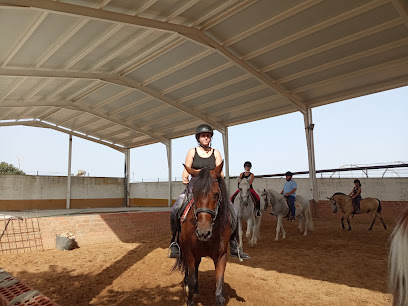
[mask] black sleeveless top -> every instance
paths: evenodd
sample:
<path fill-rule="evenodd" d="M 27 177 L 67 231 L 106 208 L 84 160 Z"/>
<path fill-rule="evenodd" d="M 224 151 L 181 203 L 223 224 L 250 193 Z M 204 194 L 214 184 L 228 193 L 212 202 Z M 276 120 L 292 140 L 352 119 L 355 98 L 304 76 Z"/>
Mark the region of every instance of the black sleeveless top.
<path fill-rule="evenodd" d="M 358 187 L 354 187 L 353 190 L 353 194 L 357 194 L 358 190 Z M 360 194 L 358 196 L 362 197 L 361 196 L 361 191 Z"/>
<path fill-rule="evenodd" d="M 196 170 L 198 170 L 202 169 L 206 167 L 212 170 L 215 168 L 215 159 L 214 150 L 213 148 L 212 153 L 208 158 L 204 158 L 198 155 L 197 150 L 197 148 L 195 148 L 195 154 L 193 158 L 192 168 Z"/>
<path fill-rule="evenodd" d="M 240 177 L 242 179 L 246 179 L 251 177 L 252 173 L 250 171 L 249 175 L 245 175 L 245 172 L 243 172 Z M 250 186 L 251 189 L 253 189 L 252 183 Z M 238 183 L 238 189 L 239 187 L 239 181 Z"/>

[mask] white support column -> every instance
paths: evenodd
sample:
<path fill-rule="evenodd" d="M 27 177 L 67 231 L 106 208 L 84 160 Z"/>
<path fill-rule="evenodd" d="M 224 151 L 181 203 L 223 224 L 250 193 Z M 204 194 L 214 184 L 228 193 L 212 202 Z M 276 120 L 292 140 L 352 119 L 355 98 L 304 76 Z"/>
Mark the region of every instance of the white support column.
<path fill-rule="evenodd" d="M 130 149 L 126 149 L 125 154 L 125 171 L 124 176 L 125 174 L 124 183 L 124 206 L 129 207 L 130 189 Z"/>
<path fill-rule="evenodd" d="M 66 205 L 66 209 L 70 209 L 71 190 L 71 169 L 72 151 L 72 135 L 69 135 L 69 149 L 68 164 L 67 183 Z"/>
<path fill-rule="evenodd" d="M 225 129 L 222 133 L 223 143 L 224 150 L 225 164 L 224 163 L 225 168 L 225 172 L 224 172 L 227 189 L 228 194 L 230 194 L 230 187 L 229 168 L 229 150 L 228 131 L 228 127 L 225 127 Z"/>
<path fill-rule="evenodd" d="M 313 133 L 314 125 L 312 119 L 312 110 L 310 107 L 304 115 L 304 120 L 306 137 L 308 153 L 309 175 L 312 196 L 313 200 L 317 202 L 318 198 L 318 193 L 316 175 L 315 159 L 314 148 L 314 142 Z"/>
<path fill-rule="evenodd" d="M 166 145 L 167 152 L 168 168 L 169 186 L 168 185 L 169 190 L 168 207 L 171 207 L 172 205 L 172 141 L 170 138 L 168 145 Z"/>

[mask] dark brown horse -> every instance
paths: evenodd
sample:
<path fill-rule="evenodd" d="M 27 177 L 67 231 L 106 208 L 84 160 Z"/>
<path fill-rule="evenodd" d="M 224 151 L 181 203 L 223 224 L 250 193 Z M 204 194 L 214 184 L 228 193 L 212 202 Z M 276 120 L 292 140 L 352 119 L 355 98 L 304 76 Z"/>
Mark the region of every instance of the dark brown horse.
<path fill-rule="evenodd" d="M 223 166 L 223 162 L 213 170 L 206 169 L 196 170 L 186 166 L 185 167 L 188 172 L 193 178 L 191 183 L 193 184 L 192 190 L 194 201 L 181 227 L 181 232 L 179 242 L 181 253 L 174 268 L 185 272 L 184 283 L 188 296 L 187 305 L 193 305 L 193 296 L 198 293 L 198 271 L 200 262 L 202 257 L 209 257 L 213 259 L 216 272 L 216 300 L 219 305 L 224 305 L 225 301 L 223 294 L 224 274 L 227 261 L 227 249 L 231 234 L 231 227 L 229 201 L 225 183 L 220 174 Z"/>

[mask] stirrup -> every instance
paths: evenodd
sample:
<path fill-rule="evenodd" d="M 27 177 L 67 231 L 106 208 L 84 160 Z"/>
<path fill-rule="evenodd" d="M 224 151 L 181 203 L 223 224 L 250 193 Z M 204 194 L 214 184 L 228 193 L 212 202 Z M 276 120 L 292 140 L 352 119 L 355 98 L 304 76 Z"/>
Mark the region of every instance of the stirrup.
<path fill-rule="evenodd" d="M 179 254 L 178 256 L 179 258 L 180 256 L 181 251 L 179 246 L 177 242 L 172 242 L 169 247 L 168 250 L 168 258 L 177 258 L 177 257 L 173 257 L 169 256 L 171 255 L 171 249 L 173 245 L 177 246 Z"/>

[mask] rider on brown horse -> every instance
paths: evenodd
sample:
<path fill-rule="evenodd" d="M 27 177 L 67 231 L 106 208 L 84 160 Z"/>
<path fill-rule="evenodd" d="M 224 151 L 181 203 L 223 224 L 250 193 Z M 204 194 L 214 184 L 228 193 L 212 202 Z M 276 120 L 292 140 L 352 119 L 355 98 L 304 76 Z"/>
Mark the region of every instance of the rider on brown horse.
<path fill-rule="evenodd" d="M 213 128 L 207 124 L 203 124 L 197 127 L 195 135 L 199 145 L 196 147 L 189 150 L 186 158 L 185 165 L 196 170 L 206 168 L 212 169 L 221 164 L 222 160 L 221 156 L 218 150 L 211 148 L 211 141 L 213 134 Z M 183 182 L 186 186 L 186 190 L 181 194 L 174 204 L 171 211 L 170 221 L 172 233 L 172 237 L 170 247 L 170 258 L 175 258 L 179 257 L 179 248 L 177 238 L 181 228 L 180 222 L 180 218 L 187 204 L 192 199 L 192 185 L 189 180 L 189 173 L 184 169 L 182 178 Z M 230 238 L 230 255 L 233 257 L 239 257 L 243 259 L 248 259 L 251 257 L 242 251 L 238 246 L 237 214 L 232 203 L 230 203 L 230 213 L 232 221 L 232 234 Z"/>
<path fill-rule="evenodd" d="M 362 187 L 360 180 L 356 179 L 354 181 L 355 186 L 348 196 L 350 196 L 352 197 L 352 201 L 355 211 L 355 213 L 359 213 L 360 211 L 360 201 L 362 200 L 361 193 L 362 190 L 361 185 Z"/>

